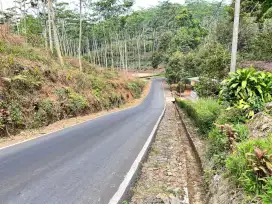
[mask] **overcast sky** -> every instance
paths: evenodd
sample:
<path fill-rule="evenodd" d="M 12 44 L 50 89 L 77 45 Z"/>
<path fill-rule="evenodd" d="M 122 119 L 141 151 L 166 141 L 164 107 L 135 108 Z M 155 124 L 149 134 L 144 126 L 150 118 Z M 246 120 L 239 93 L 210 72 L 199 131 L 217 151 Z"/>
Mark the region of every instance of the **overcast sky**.
<path fill-rule="evenodd" d="M 145 8 L 147 8 L 151 6 L 157 5 L 159 2 L 159 0 L 135 0 L 135 2 L 134 9 Z M 13 0 L 2 0 L 4 10 L 5 9 L 13 6 Z M 171 2 L 180 3 L 184 3 L 184 0 L 171 0 Z M 73 2 L 76 0 L 59 0 L 59 2 L 63 1 L 68 2 Z"/>

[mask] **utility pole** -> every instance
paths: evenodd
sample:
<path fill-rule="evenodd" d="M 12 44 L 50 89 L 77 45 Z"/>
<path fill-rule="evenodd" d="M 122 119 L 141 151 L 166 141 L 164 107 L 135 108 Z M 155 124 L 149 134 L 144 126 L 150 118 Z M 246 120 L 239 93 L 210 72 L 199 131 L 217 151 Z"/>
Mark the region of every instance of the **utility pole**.
<path fill-rule="evenodd" d="M 79 64 L 80 70 L 82 73 L 82 67 L 81 54 L 82 38 L 82 0 L 79 0 L 80 12 L 80 25 L 79 40 L 78 52 Z"/>
<path fill-rule="evenodd" d="M 234 19 L 233 32 L 232 49 L 231 63 L 230 72 L 234 72 L 236 71 L 236 67 L 237 49 L 238 39 L 239 25 L 240 7 L 240 0 L 235 0 L 235 8 Z"/>

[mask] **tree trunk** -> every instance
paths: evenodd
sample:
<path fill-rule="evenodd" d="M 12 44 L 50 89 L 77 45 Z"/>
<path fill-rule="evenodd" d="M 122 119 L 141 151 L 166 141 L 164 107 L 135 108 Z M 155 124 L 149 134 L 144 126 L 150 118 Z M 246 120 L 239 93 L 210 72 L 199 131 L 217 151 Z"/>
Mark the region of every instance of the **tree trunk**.
<path fill-rule="evenodd" d="M 60 48 L 59 38 L 58 37 L 57 28 L 54 21 L 55 21 L 55 17 L 52 3 L 52 0 L 48 0 L 49 8 L 49 15 L 51 15 L 52 23 L 53 31 L 55 46 L 57 53 L 61 66 L 64 66 L 64 62 L 62 56 Z"/>

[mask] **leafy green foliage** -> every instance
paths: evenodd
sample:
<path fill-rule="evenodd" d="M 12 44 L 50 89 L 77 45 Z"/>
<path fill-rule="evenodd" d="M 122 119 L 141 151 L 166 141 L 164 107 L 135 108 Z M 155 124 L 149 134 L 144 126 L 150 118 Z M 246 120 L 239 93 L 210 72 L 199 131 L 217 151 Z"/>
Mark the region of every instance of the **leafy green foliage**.
<path fill-rule="evenodd" d="M 34 49 L 34 48 L 27 46 L 12 45 L 2 41 L 0 41 L 0 52 L 3 53 L 11 55 L 14 57 L 18 57 L 27 59 L 35 61 L 40 61 L 46 64 L 48 64 L 49 63 L 49 59 L 48 59 L 40 53 L 39 52 L 39 51 Z"/>
<path fill-rule="evenodd" d="M 37 105 L 37 110 L 34 114 L 34 122 L 32 125 L 32 127 L 40 127 L 48 125 L 58 119 L 58 113 L 56 109 L 56 104 L 55 104 L 49 99 L 43 99 L 45 100 L 41 100 Z"/>
<path fill-rule="evenodd" d="M 210 131 L 208 136 L 209 140 L 209 148 L 207 152 L 208 157 L 213 159 L 213 164 L 215 169 L 218 169 L 224 167 L 225 163 L 225 161 L 229 152 L 233 151 L 233 148 L 235 143 L 244 141 L 249 138 L 248 137 L 248 128 L 244 125 L 240 124 L 236 124 L 232 126 L 227 124 L 223 124 L 225 125 L 218 125 Z"/>
<path fill-rule="evenodd" d="M 220 89 L 220 84 L 215 80 L 210 79 L 205 77 L 201 77 L 200 76 L 199 81 L 194 87 L 194 89 L 197 93 L 199 97 L 217 97 L 219 93 Z"/>
<path fill-rule="evenodd" d="M 241 143 L 237 145 L 237 148 L 234 153 L 227 158 L 226 162 L 226 166 L 228 170 L 236 182 L 246 190 L 247 192 L 259 194 L 264 192 L 264 187 L 270 174 L 263 174 L 263 171 L 267 172 L 267 165 L 270 166 L 271 164 L 271 157 L 269 156 L 272 152 L 271 146 L 272 144 L 272 136 L 264 139 L 252 139 Z"/>
<path fill-rule="evenodd" d="M 201 60 L 200 67 L 200 74 L 205 76 L 211 79 L 219 80 L 219 81 L 226 77 L 228 72 L 229 72 L 230 60 L 230 54 L 228 50 L 222 45 L 216 42 L 211 41 L 213 42 L 211 42 L 200 47 L 198 53 L 197 57 Z"/>
<path fill-rule="evenodd" d="M 189 117 L 191 117 L 194 121 L 202 134 L 207 134 L 212 127 L 214 122 L 217 118 L 220 113 L 222 107 L 215 100 L 211 99 L 199 99 L 198 101 L 194 102 L 186 100 L 184 100 L 176 99 L 177 102 L 179 106 L 185 110 Z"/>
<path fill-rule="evenodd" d="M 264 18 L 266 18 L 268 15 L 269 11 L 272 7 L 272 3 L 271 1 L 263 0 L 242 0 L 241 2 L 242 12 L 250 15 L 256 17 L 256 21 L 259 22 L 263 22 Z M 233 13 L 233 12 L 234 11 L 230 12 Z M 234 6 L 234 3 L 233 4 Z"/>
<path fill-rule="evenodd" d="M 183 62 L 184 56 L 182 53 L 178 52 L 177 52 L 172 56 L 170 57 L 166 70 L 165 75 L 167 78 L 168 83 L 173 84 L 173 83 L 177 83 L 183 79 L 183 78 L 188 77 L 188 73 L 185 69 L 183 65 Z"/>
<path fill-rule="evenodd" d="M 244 55 L 245 55 L 245 58 L 255 60 L 271 60 L 272 46 L 272 32 L 269 30 L 265 29 L 265 30 L 259 33 L 252 39 L 250 44 L 248 45 Z"/>
<path fill-rule="evenodd" d="M 153 68 L 156 69 L 157 69 L 159 65 L 162 61 L 162 56 L 159 52 L 155 52 L 152 54 L 152 58 L 151 63 Z"/>
<path fill-rule="evenodd" d="M 216 88 L 215 84 L 222 79 L 227 75 L 229 69 L 230 59 L 230 55 L 228 51 L 219 43 L 212 42 L 205 45 L 201 45 L 198 50 L 186 54 L 179 52 L 174 53 L 169 59 L 166 70 L 166 76 L 169 83 L 176 83 L 188 77 L 203 76 L 200 79 L 203 86 L 208 83 L 214 85 L 212 90 L 216 92 L 213 94 L 217 94 Z M 201 95 L 202 92 L 205 96 L 205 91 L 200 84 L 199 91 Z"/>
<path fill-rule="evenodd" d="M 234 73 L 230 73 L 228 78 L 222 82 L 222 89 L 220 92 L 220 99 L 222 102 L 226 102 L 232 107 L 236 107 L 240 109 L 246 110 L 248 113 L 248 117 L 252 116 L 257 112 L 261 110 L 266 102 L 270 102 L 272 99 L 272 74 L 267 72 L 257 71 L 253 68 L 244 69 L 240 70 Z"/>
<path fill-rule="evenodd" d="M 205 29 L 201 27 L 200 22 L 197 20 L 193 19 L 193 15 L 192 14 L 188 9 L 184 8 L 183 8 L 177 16 L 175 17 L 176 23 L 180 28 L 177 33 L 172 39 L 170 43 L 170 53 L 174 53 L 174 52 L 178 51 L 186 53 L 190 51 L 191 49 L 195 49 L 200 43 L 202 38 L 207 34 Z"/>
<path fill-rule="evenodd" d="M 268 204 L 272 203 L 272 177 L 269 177 L 267 180 L 265 185 L 263 189 L 264 189 L 265 192 L 259 197 L 261 197 L 264 204 Z"/>
<path fill-rule="evenodd" d="M 240 124 L 238 123 L 242 124 L 246 122 L 246 116 L 245 118 L 246 113 L 242 110 L 237 108 L 232 108 L 230 109 L 226 109 L 222 111 L 218 118 L 216 122 L 218 124 Z"/>
<path fill-rule="evenodd" d="M 68 116 L 75 116 L 84 113 L 89 106 L 89 104 L 86 98 L 83 96 L 73 91 L 72 89 L 68 88 L 64 88 L 56 90 L 56 94 L 57 94 L 60 101 L 63 104 L 64 108 L 65 111 Z"/>
<path fill-rule="evenodd" d="M 142 91 L 144 87 L 144 83 L 140 81 L 133 81 L 135 82 L 131 82 L 127 83 L 127 88 L 131 91 L 135 98 L 139 98 L 141 95 Z"/>

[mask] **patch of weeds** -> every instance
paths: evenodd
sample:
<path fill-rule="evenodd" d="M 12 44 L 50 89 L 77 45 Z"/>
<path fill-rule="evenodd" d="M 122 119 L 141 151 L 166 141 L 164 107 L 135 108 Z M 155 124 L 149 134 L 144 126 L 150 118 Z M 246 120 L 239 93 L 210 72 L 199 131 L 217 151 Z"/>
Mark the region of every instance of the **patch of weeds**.
<path fill-rule="evenodd" d="M 212 159 L 213 163 L 215 169 L 220 169 L 225 166 L 225 161 L 227 156 L 233 149 L 235 143 L 244 141 L 249 138 L 248 137 L 248 129 L 245 125 L 241 124 L 236 124 L 232 126 L 227 124 L 223 125 L 218 125 L 210 131 L 208 136 L 209 140 L 209 148 L 207 152 L 207 156 Z"/>
<path fill-rule="evenodd" d="M 271 204 L 272 202 L 272 177 L 269 177 L 267 181 L 266 182 L 265 186 L 263 187 L 264 191 L 264 193 L 259 197 L 261 197 L 264 204 Z"/>
<path fill-rule="evenodd" d="M 1 41 L 0 45 L 0 49 L 2 53 L 4 53 L 12 55 L 15 57 L 25 58 L 31 60 L 36 61 L 40 61 L 46 64 L 49 64 L 49 60 L 47 59 L 40 53 L 34 50 L 33 48 L 25 46 L 16 45 L 12 45 L 5 42 Z"/>
<path fill-rule="evenodd" d="M 67 104 L 66 103 L 67 111 L 68 115 L 73 114 L 71 115 L 75 115 L 83 113 L 89 106 L 89 104 L 86 98 L 83 96 L 77 93 L 71 91 L 70 93 L 69 91 L 69 98 Z"/>
<path fill-rule="evenodd" d="M 63 88 L 55 90 L 55 92 L 58 97 L 58 99 L 62 105 L 61 106 L 66 114 L 69 116 L 75 116 L 83 113 L 89 108 L 89 104 L 87 99 L 83 96 L 78 93 L 77 93 L 70 88 Z"/>
<path fill-rule="evenodd" d="M 159 154 L 160 152 L 159 148 L 153 147 L 152 146 L 151 154 L 154 156 Z"/>
<path fill-rule="evenodd" d="M 264 139 L 251 139 L 244 142 L 240 143 L 234 153 L 229 156 L 226 161 L 226 166 L 230 175 L 236 183 L 238 185 L 244 188 L 246 192 L 251 193 L 255 195 L 264 195 L 267 193 L 266 184 L 267 188 L 271 183 L 272 169 L 272 160 L 271 156 L 272 152 L 271 145 L 272 147 L 272 136 Z"/>
<path fill-rule="evenodd" d="M 23 118 L 22 114 L 21 107 L 18 102 L 11 102 L 8 107 L 8 112 L 9 110 L 11 120 L 13 124 L 17 125 L 21 125 L 23 122 Z"/>
<path fill-rule="evenodd" d="M 135 98 L 139 98 L 140 97 L 145 84 L 142 82 L 138 80 L 137 81 L 129 82 L 126 84 L 126 86 L 134 96 Z"/>
<path fill-rule="evenodd" d="M 53 122 L 57 119 L 57 113 L 54 107 L 54 102 L 49 99 L 43 99 L 45 100 L 41 100 L 38 104 L 38 110 L 35 112 L 34 119 L 33 127 L 41 127 L 49 124 Z"/>
<path fill-rule="evenodd" d="M 154 165 L 155 168 L 160 168 L 162 166 L 157 162 L 155 162 Z"/>

